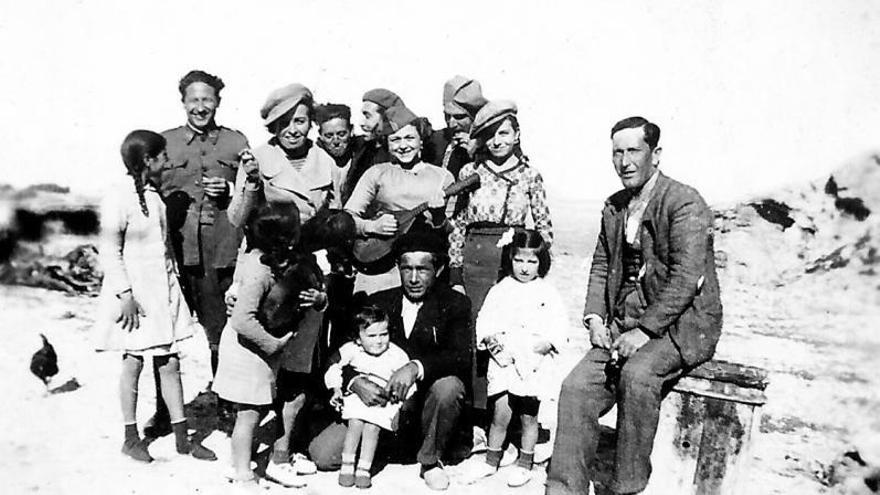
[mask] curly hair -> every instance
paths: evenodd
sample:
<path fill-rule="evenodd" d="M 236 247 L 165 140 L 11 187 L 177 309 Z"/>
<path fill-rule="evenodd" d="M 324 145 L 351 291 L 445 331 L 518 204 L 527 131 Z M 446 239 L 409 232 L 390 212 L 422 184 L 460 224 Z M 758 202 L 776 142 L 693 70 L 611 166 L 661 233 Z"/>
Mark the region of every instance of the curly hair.
<path fill-rule="evenodd" d="M 215 94 L 218 100 L 220 99 L 220 92 L 225 86 L 224 82 L 219 77 L 201 70 L 192 70 L 185 75 L 179 82 L 178 88 L 181 95 L 181 101 L 185 98 L 187 88 L 192 84 L 197 82 L 201 82 L 215 89 Z"/>

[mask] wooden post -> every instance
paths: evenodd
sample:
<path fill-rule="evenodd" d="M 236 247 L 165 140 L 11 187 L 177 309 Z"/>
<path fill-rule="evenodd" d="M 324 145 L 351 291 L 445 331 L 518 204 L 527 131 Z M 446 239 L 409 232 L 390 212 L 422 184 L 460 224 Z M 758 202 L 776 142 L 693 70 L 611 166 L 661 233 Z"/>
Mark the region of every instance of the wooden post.
<path fill-rule="evenodd" d="M 710 361 L 692 371 L 676 383 L 662 404 L 660 420 L 652 454 L 652 476 L 644 495 L 676 494 L 689 495 L 736 495 L 744 493 L 740 488 L 741 475 L 746 472 L 751 458 L 750 451 L 752 434 L 760 423 L 760 408 L 766 401 L 764 391 L 767 385 L 767 372 L 761 369 L 722 361 Z"/>
<path fill-rule="evenodd" d="M 760 425 L 760 408 L 766 401 L 767 372 L 759 368 L 721 361 L 710 361 L 693 370 L 675 384 L 663 401 L 651 458 L 652 474 L 644 495 L 745 495 L 740 485 L 741 475 L 746 473 L 751 459 L 750 450 L 752 433 Z M 614 443 L 613 432 L 603 430 L 594 468 L 595 491 L 597 495 L 610 493 L 607 489 L 613 475 L 613 457 Z"/>

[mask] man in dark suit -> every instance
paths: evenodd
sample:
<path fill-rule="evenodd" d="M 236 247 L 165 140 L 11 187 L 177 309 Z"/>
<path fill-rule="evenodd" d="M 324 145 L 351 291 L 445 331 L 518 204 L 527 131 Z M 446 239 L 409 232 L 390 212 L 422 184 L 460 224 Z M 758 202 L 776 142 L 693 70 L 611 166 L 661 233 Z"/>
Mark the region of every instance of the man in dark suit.
<path fill-rule="evenodd" d="M 444 265 L 443 241 L 433 233 L 419 231 L 405 234 L 395 245 L 402 286 L 372 294 L 365 303 L 380 306 L 389 316 L 389 332 L 391 341 L 405 350 L 411 360 L 395 372 L 384 389 L 366 378 L 357 376 L 350 377 L 347 388 L 358 395 L 365 404 L 372 405 L 403 401 L 412 385 L 417 387 L 417 392 L 403 403 L 398 431 L 391 450 L 399 457 L 413 457 L 421 466 L 421 474 L 429 488 L 441 491 L 449 487 L 449 479 L 440 462 L 455 455 L 453 451 L 464 410 L 469 402 L 470 391 L 466 384 L 470 383 L 473 334 L 470 313 L 470 300 L 435 278 Z M 340 465 L 345 426 L 337 423 L 325 429 L 311 444 L 310 453 L 314 462 L 323 469 L 333 469 Z"/>
<path fill-rule="evenodd" d="M 638 493 L 645 489 L 651 472 L 650 457 L 658 421 L 663 385 L 711 358 L 721 332 L 722 312 L 713 252 L 713 214 L 697 191 L 658 172 L 660 128 L 638 116 L 619 121 L 611 131 L 614 167 L 625 188 L 607 199 L 590 275 L 584 320 L 593 346 L 563 382 L 559 404 L 557 431 L 546 494 L 588 494 L 598 437 L 598 418 L 618 404 L 617 443 L 612 490 L 616 493 Z"/>
<path fill-rule="evenodd" d="M 473 160 L 473 154 L 476 143 L 470 137 L 470 130 L 477 112 L 488 102 L 483 95 L 480 83 L 474 79 L 465 76 L 457 75 L 444 83 L 443 102 L 443 110 L 446 123 L 446 128 L 434 131 L 424 145 L 423 154 L 423 161 L 448 169 L 456 179 L 461 168 Z"/>

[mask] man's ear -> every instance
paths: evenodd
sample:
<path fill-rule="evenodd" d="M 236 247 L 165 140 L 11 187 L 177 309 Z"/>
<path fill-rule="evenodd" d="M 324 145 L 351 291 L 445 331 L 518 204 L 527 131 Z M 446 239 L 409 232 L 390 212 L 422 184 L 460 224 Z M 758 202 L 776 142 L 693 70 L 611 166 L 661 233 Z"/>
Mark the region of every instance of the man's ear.
<path fill-rule="evenodd" d="M 658 146 L 652 151 L 652 163 L 654 166 L 658 166 L 660 162 L 660 158 L 662 153 L 662 147 Z"/>

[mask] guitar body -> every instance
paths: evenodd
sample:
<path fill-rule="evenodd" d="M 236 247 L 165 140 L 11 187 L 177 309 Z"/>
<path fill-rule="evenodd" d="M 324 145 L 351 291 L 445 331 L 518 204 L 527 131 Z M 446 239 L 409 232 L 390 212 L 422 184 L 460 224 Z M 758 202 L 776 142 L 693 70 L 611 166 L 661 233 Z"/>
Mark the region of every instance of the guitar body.
<path fill-rule="evenodd" d="M 393 245 L 397 238 L 408 232 L 420 215 L 427 210 L 427 203 L 424 203 L 413 209 L 400 211 L 380 213 L 377 217 L 387 213 L 393 215 L 397 221 L 398 228 L 396 234 L 389 236 L 381 236 L 373 235 L 366 237 L 360 237 L 355 240 L 352 250 L 359 271 L 366 274 L 375 274 L 382 273 L 390 269 L 394 262 L 390 257 Z M 447 198 L 479 187 L 479 175 L 474 174 L 451 185 L 444 191 Z"/>

